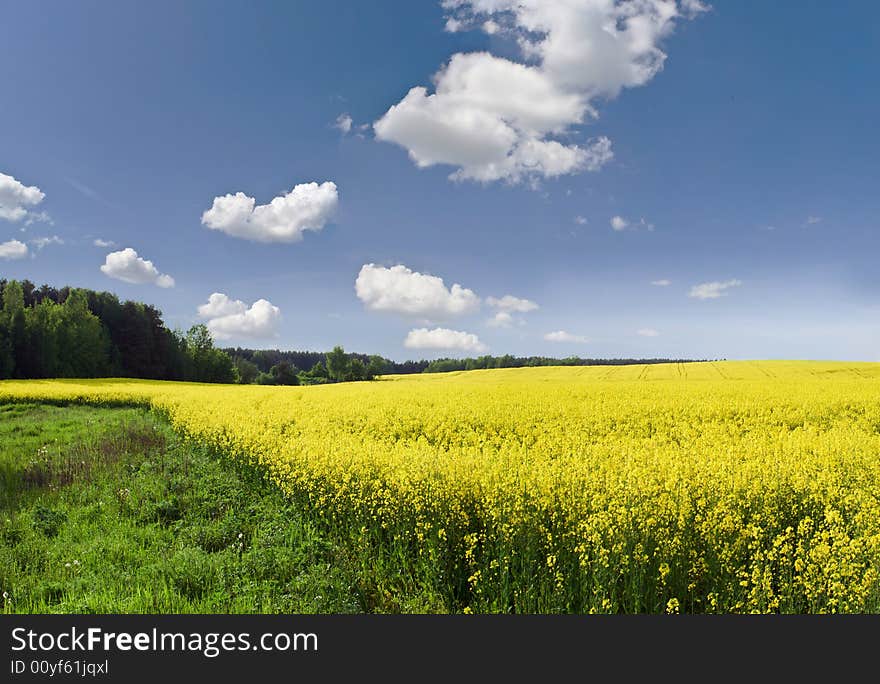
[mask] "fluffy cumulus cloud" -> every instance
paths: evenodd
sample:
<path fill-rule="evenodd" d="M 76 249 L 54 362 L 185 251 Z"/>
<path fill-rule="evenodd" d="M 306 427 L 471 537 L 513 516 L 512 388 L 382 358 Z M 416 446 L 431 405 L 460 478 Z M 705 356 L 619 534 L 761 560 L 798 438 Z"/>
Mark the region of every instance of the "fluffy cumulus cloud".
<path fill-rule="evenodd" d="M 563 330 L 560 330 L 552 332 L 543 335 L 546 341 L 562 343 L 586 343 L 590 341 L 586 336 L 575 335 Z"/>
<path fill-rule="evenodd" d="M 703 300 L 710 299 L 714 299 L 728 295 L 727 291 L 731 288 L 741 286 L 742 281 L 735 279 L 724 281 L 716 281 L 703 283 L 693 286 L 689 292 L 689 297 Z"/>
<path fill-rule="evenodd" d="M 539 305 L 531 300 L 520 298 L 510 295 L 505 295 L 501 298 L 489 297 L 486 300 L 487 305 L 497 310 L 495 314 L 486 322 L 488 326 L 501 328 L 510 327 L 515 323 L 522 325 L 526 323 L 523 318 L 514 318 L 513 313 L 524 314 L 538 309 Z"/>
<path fill-rule="evenodd" d="M 43 212 L 35 214 L 29 208 L 39 205 L 46 195 L 36 186 L 26 186 L 11 175 L 0 173 L 0 219 L 16 222 L 26 219 L 30 222 L 39 221 L 49 221 L 49 217 Z"/>
<path fill-rule="evenodd" d="M 169 288 L 174 287 L 176 281 L 169 275 L 160 273 L 151 261 L 141 258 L 133 248 L 126 248 L 119 251 L 109 253 L 105 259 L 105 264 L 100 267 L 101 271 L 109 277 L 133 284 L 154 284 L 163 288 Z"/>
<path fill-rule="evenodd" d="M 478 336 L 470 333 L 438 327 L 433 329 L 421 328 L 411 330 L 404 341 L 404 346 L 409 349 L 458 351 L 467 352 L 485 352 L 489 348 L 479 340 Z"/>
<path fill-rule="evenodd" d="M 508 311 L 497 311 L 492 317 L 487 320 L 486 324 L 491 327 L 500 328 L 508 328 L 513 326 L 517 319 L 515 319 Z"/>
<path fill-rule="evenodd" d="M 113 247 L 117 244 L 114 241 L 106 240 L 99 238 L 93 239 L 93 244 L 95 247 L 104 248 Z"/>
<path fill-rule="evenodd" d="M 657 337 L 660 333 L 656 329 L 650 328 L 642 328 L 637 331 L 637 335 L 645 337 Z"/>
<path fill-rule="evenodd" d="M 276 197 L 268 204 L 256 206 L 256 199 L 241 192 L 215 197 L 211 208 L 203 213 L 201 221 L 208 229 L 218 230 L 232 236 L 262 242 L 295 242 L 301 240 L 305 231 L 320 231 L 333 216 L 338 206 L 338 191 L 335 183 L 328 181 L 320 184 L 314 182 L 296 185 L 289 193 Z"/>
<path fill-rule="evenodd" d="M 197 310 L 200 317 L 207 319 L 217 318 L 244 313 L 247 309 L 246 304 L 239 300 L 232 300 L 226 294 L 220 293 L 212 293 L 209 298 L 207 303 L 199 306 Z"/>
<path fill-rule="evenodd" d="M 0 259 L 5 259 L 10 260 L 23 258 L 28 255 L 28 246 L 24 243 L 14 239 L 1 243 L 0 244 Z"/>
<path fill-rule="evenodd" d="M 281 317 L 280 309 L 264 299 L 259 299 L 250 306 L 239 300 L 234 300 L 222 293 L 212 293 L 207 303 L 198 307 L 198 315 L 207 321 L 206 325 L 214 337 L 218 339 L 244 338 L 261 339 L 278 337 L 277 326 Z"/>
<path fill-rule="evenodd" d="M 510 295 L 505 295 L 501 298 L 489 297 L 485 301 L 490 306 L 504 312 L 510 312 L 525 313 L 539 309 L 539 304 L 527 299 L 519 298 Z"/>
<path fill-rule="evenodd" d="M 416 85 L 374 124 L 376 138 L 403 146 L 419 168 L 443 163 L 457 168 L 450 177 L 457 180 L 518 182 L 597 170 L 613 158 L 610 139 L 600 136 L 579 144 L 569 142 L 573 127 L 597 118 L 595 101 L 616 97 L 623 88 L 643 85 L 661 70 L 666 56 L 658 45 L 673 29 L 676 20 L 691 17 L 703 8 L 696 0 L 592 0 L 445 0 L 448 31 L 480 29 L 489 34 L 505 34 L 517 41 L 522 56 L 516 61 L 483 52 L 454 54 L 433 78 L 433 90 Z"/>
<path fill-rule="evenodd" d="M 391 312 L 430 319 L 443 319 L 476 311 L 480 305 L 480 299 L 473 291 L 455 283 L 448 289 L 442 278 L 413 271 L 402 264 L 388 268 L 371 263 L 362 266 L 355 283 L 356 295 L 369 310 Z"/>

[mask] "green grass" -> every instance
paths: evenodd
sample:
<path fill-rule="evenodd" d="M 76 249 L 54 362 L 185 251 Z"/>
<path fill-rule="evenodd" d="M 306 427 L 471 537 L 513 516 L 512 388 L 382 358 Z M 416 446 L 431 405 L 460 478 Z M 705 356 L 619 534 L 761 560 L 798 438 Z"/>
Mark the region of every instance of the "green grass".
<path fill-rule="evenodd" d="M 374 565 L 364 551 L 330 537 L 317 520 L 307 518 L 281 493 L 258 475 L 177 437 L 166 423 L 144 409 L 10 404 L 0 406 L 0 603 L 0 611 L 20 613 L 292 613 L 381 611 L 428 612 L 438 609 L 440 602 L 412 587 L 394 569 Z"/>

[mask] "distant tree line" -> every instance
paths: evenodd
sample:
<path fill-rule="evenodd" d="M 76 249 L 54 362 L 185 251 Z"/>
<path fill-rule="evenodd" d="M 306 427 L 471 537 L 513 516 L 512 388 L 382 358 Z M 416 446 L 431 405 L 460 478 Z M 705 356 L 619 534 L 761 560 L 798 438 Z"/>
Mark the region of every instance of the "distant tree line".
<path fill-rule="evenodd" d="M 477 358 L 394 361 L 378 355 L 347 353 L 339 345 L 329 352 L 258 350 L 243 348 L 216 349 L 206 325 L 195 325 L 185 333 L 165 327 L 160 310 L 150 305 L 132 301 L 121 302 L 114 293 L 64 287 L 59 289 L 46 285 L 37 288 L 32 282 L 0 279 L 0 378 L 93 377 L 127 377 L 149 379 L 275 385 L 306 385 L 371 380 L 380 375 L 447 372 L 478 369 L 550 366 L 620 365 L 694 361 L 690 359 L 617 359 L 494 356 L 484 355 Z"/>
<path fill-rule="evenodd" d="M 362 354 L 346 353 L 341 346 L 337 346 L 329 353 L 300 351 L 256 350 L 237 348 L 230 348 L 222 350 L 231 357 L 238 376 L 238 381 L 245 384 L 307 385 L 372 380 L 377 376 L 391 372 L 392 362 L 377 355 L 369 356 Z"/>
<path fill-rule="evenodd" d="M 335 378 L 366 379 L 381 375 L 393 374 L 435 373 L 479 369 L 554 366 L 624 365 L 670 363 L 690 363 L 698 360 L 685 359 L 652 358 L 648 359 L 624 358 L 603 359 L 599 358 L 585 358 L 573 356 L 561 358 L 539 356 L 517 357 L 511 355 L 495 356 L 488 355 L 472 358 L 444 358 L 433 360 L 412 360 L 398 362 L 376 355 L 369 356 L 364 354 L 342 352 L 349 362 L 346 370 L 336 374 Z M 244 373 L 255 378 L 271 373 L 273 367 L 283 365 L 295 368 L 311 368 L 308 374 L 297 370 L 302 384 L 316 384 L 309 381 L 309 373 L 319 382 L 331 376 L 326 375 L 328 354 L 323 352 L 268 350 L 258 350 L 236 347 L 222 350 L 231 355 L 237 368 L 248 368 Z M 362 367 L 366 369 L 366 377 L 360 377 Z M 342 348 L 338 347 L 332 353 Z"/>
<path fill-rule="evenodd" d="M 99 377 L 120 377 L 207 382 L 235 382 L 235 369 L 229 355 L 214 347 L 210 333 L 204 325 L 195 325 L 185 333 L 165 328 L 159 310 L 149 305 L 131 301 L 122 302 L 112 293 L 65 287 L 58 290 L 47 285 L 37 288 L 29 281 L 4 281 L 0 285 L 0 378 Z"/>
<path fill-rule="evenodd" d="M 285 385 L 311 384 L 368 380 L 388 371 L 389 361 L 381 357 L 346 353 L 340 346 L 328 353 L 215 349 L 211 334 L 204 324 L 194 325 L 185 333 L 165 327 L 160 310 L 150 305 L 132 301 L 121 302 L 113 293 L 66 287 L 57 289 L 46 284 L 38 288 L 31 282 L 0 279 L 0 379 L 124 377 L 202 382 Z"/>
<path fill-rule="evenodd" d="M 584 358 L 573 356 L 563 358 L 545 357 L 541 356 L 515 357 L 511 355 L 495 356 L 486 355 L 474 358 L 459 359 L 455 358 L 444 358 L 422 363 L 426 364 L 422 372 L 432 373 L 484 369 L 553 366 L 632 365 L 671 363 L 690 363 L 698 360 L 692 359 L 680 359 L 658 358 L 641 359 L 633 358 Z"/>

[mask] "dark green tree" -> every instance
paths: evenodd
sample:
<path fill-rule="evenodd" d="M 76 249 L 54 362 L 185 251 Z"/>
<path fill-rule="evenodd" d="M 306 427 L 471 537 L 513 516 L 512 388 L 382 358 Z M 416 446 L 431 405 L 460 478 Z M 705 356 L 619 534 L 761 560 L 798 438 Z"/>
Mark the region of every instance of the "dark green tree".
<path fill-rule="evenodd" d="M 5 315 L 0 311 L 0 379 L 7 379 L 12 377 L 14 372 L 14 356 L 12 343 L 8 334 Z"/>
<path fill-rule="evenodd" d="M 6 284 L 3 294 L 3 311 L 6 325 L 8 345 L 11 350 L 12 360 L 12 377 L 21 378 L 26 378 L 27 362 L 26 356 L 27 352 L 26 320 L 25 315 L 24 292 L 20 282 L 13 280 Z"/>
<path fill-rule="evenodd" d="M 366 370 L 368 379 L 372 379 L 377 376 L 382 375 L 386 373 L 386 362 L 383 357 L 376 355 L 369 356 L 369 362 Z"/>
<path fill-rule="evenodd" d="M 314 364 L 309 373 L 313 378 L 318 378 L 329 379 L 329 375 L 326 368 L 324 364 L 319 361 Z"/>
<path fill-rule="evenodd" d="M 0 379 L 7 379 L 13 377 L 14 369 L 14 347 L 9 326 L 9 317 L 1 305 L 0 308 Z"/>
<path fill-rule="evenodd" d="M 230 356 L 221 350 L 214 348 L 212 337 L 207 327 L 203 324 L 198 324 L 191 327 L 187 333 L 186 340 L 186 351 L 188 359 L 187 368 L 187 379 L 198 382 L 212 382 L 231 383 L 235 381 L 235 370 Z"/>
<path fill-rule="evenodd" d="M 337 345 L 326 356 L 326 364 L 328 375 L 332 381 L 340 382 L 346 379 L 348 374 L 349 360 L 342 346 Z"/>
<path fill-rule="evenodd" d="M 109 369 L 108 337 L 100 321 L 89 309 L 86 293 L 79 289 L 72 289 L 62 306 L 55 305 L 52 310 L 57 338 L 58 360 L 54 374 L 63 377 L 94 377 L 105 375 Z"/>
<path fill-rule="evenodd" d="M 43 299 L 34 307 L 26 311 L 26 332 L 27 344 L 24 361 L 25 365 L 24 373 L 26 377 L 34 378 L 57 377 L 61 375 L 59 367 L 68 350 L 59 346 L 59 329 L 64 325 L 57 312 L 62 308 L 53 301 L 48 299 Z"/>
<path fill-rule="evenodd" d="M 326 368 L 321 362 L 316 362 L 309 371 L 304 371 L 299 373 L 298 376 L 300 384 L 306 385 L 323 384 L 330 382 Z"/>
<path fill-rule="evenodd" d="M 348 367 L 344 377 L 345 381 L 362 381 L 367 379 L 367 368 L 361 359 L 357 358 L 353 358 L 348 363 Z"/>
<path fill-rule="evenodd" d="M 233 364 L 237 373 L 237 381 L 241 384 L 250 384 L 254 383 L 260 373 L 259 369 L 257 365 L 240 356 L 233 358 Z"/>
<path fill-rule="evenodd" d="M 273 384 L 280 385 L 299 385 L 299 380 L 297 376 L 298 369 L 287 362 L 282 361 L 272 367 L 269 374 L 274 380 Z"/>

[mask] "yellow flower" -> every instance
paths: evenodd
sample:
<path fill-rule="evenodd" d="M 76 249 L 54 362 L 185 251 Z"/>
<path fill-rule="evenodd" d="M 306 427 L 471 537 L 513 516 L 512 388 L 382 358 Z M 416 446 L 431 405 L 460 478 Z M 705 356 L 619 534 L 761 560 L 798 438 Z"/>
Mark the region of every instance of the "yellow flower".
<path fill-rule="evenodd" d="M 859 612 L 880 610 L 880 364 L 815 362 L 720 362 L 714 363 L 528 368 L 387 377 L 378 382 L 305 387 L 227 386 L 117 379 L 113 380 L 0 381 L 0 400 L 143 405 L 166 417 L 184 439 L 261 468 L 304 508 L 357 543 L 382 546 L 401 562 L 422 563 L 428 582 L 468 594 L 463 601 L 476 610 L 556 611 L 662 610 L 667 595 L 688 596 L 688 609 L 721 612 Z M 678 600 L 669 599 L 664 610 L 678 612 Z"/>

